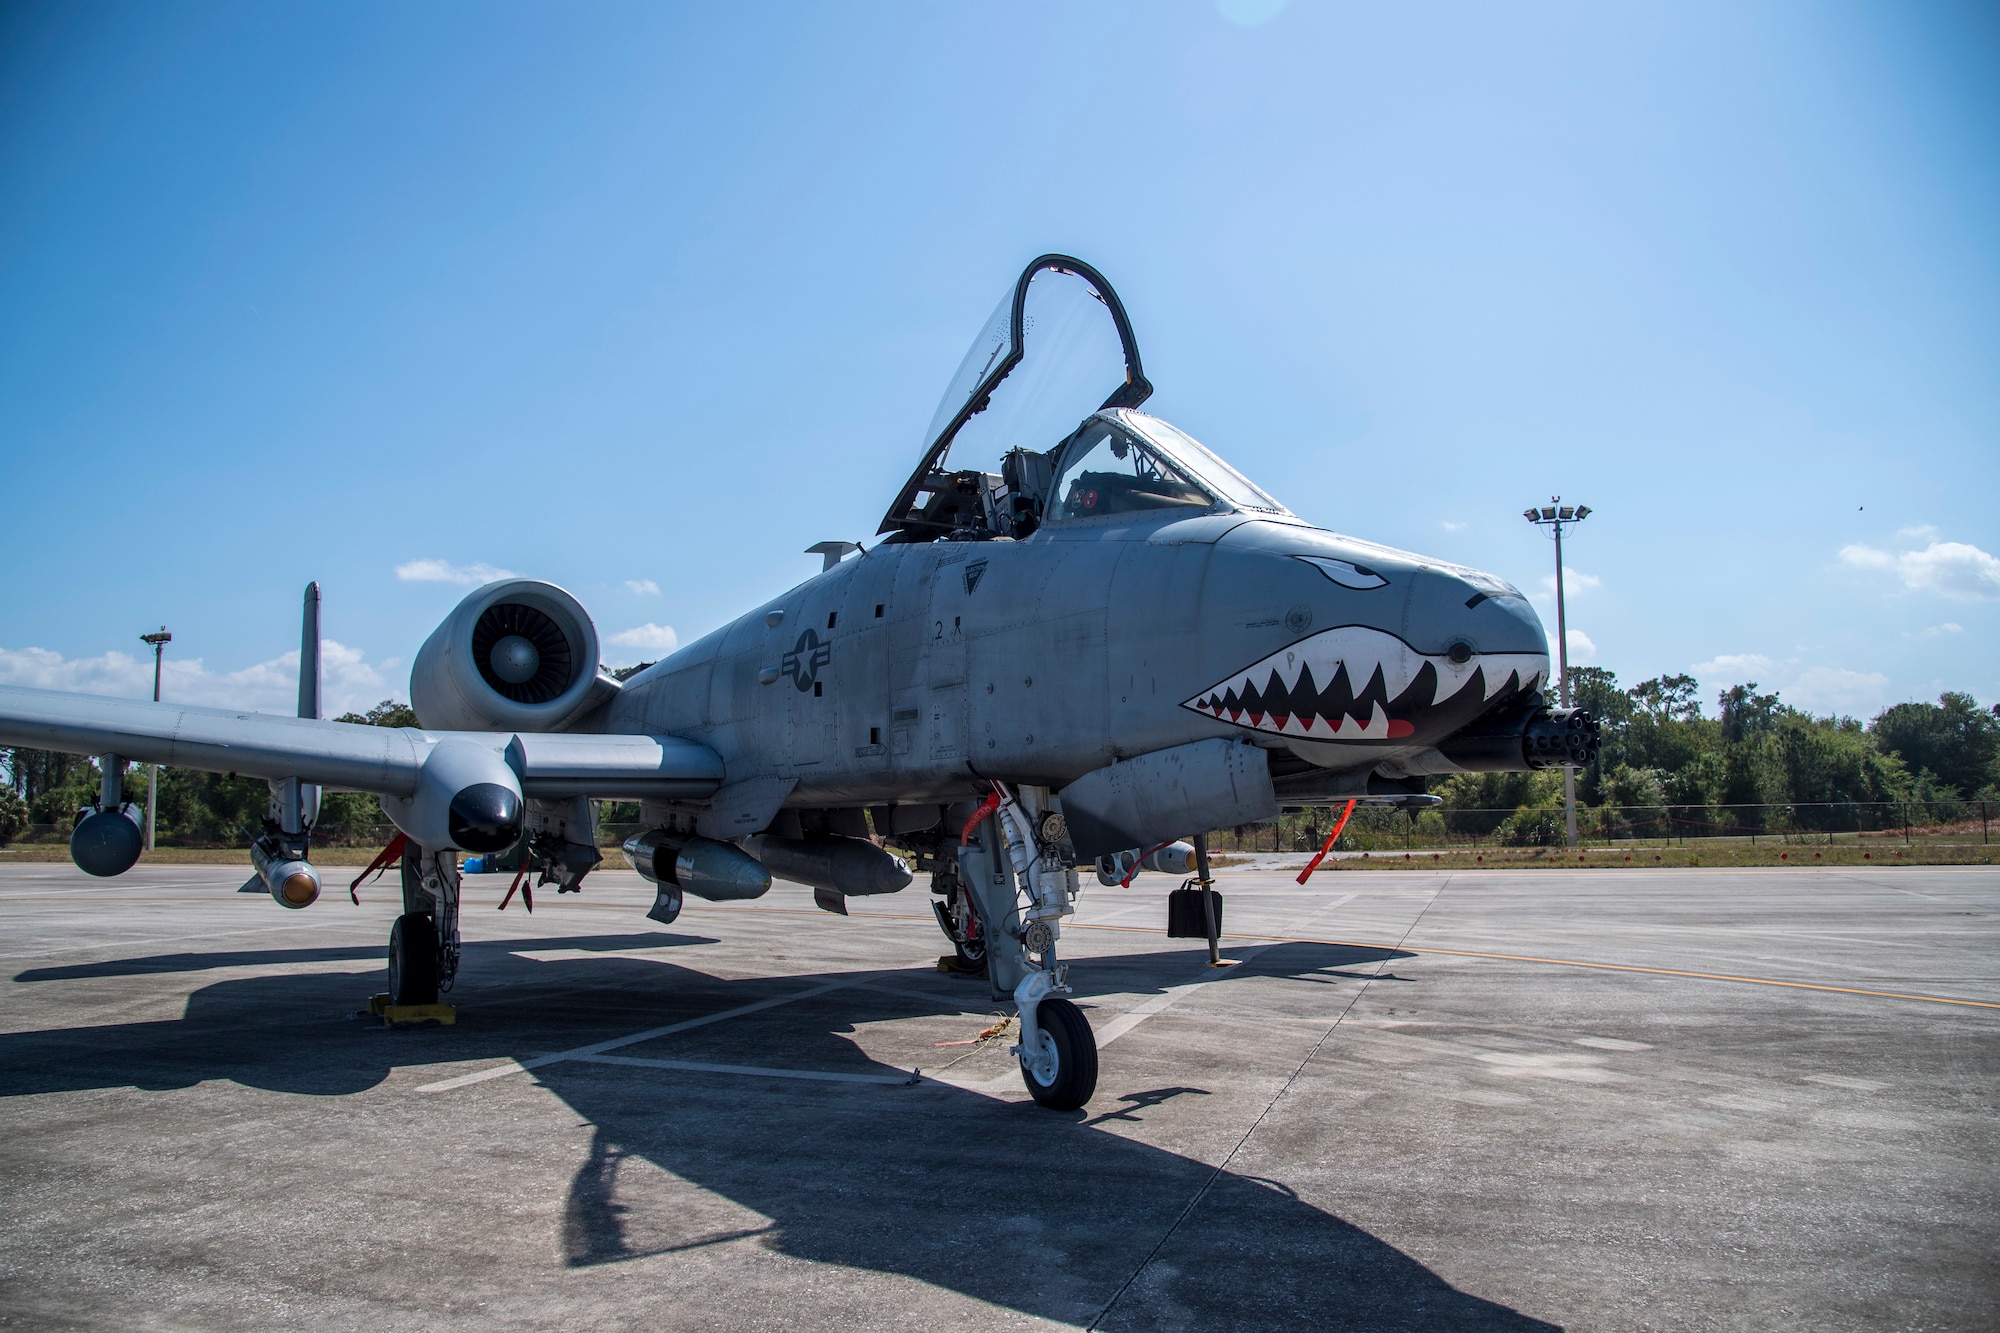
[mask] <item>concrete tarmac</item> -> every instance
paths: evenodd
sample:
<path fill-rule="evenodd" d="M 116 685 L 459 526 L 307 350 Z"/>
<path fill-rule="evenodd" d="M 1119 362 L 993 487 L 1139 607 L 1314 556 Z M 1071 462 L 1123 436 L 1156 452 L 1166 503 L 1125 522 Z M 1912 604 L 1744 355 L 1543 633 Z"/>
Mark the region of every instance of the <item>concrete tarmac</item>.
<path fill-rule="evenodd" d="M 57 865 L 0 866 L 0 1327 L 210 1329 L 1495 1329 L 1995 1329 L 2000 1315 L 2000 874 L 1982 869 L 1327 874 L 1304 891 L 1279 872 L 1225 873 L 1227 969 L 1208 969 L 1202 944 L 1163 937 L 1165 878 L 1086 892 L 1062 948 L 1102 1046 L 1100 1090 L 1086 1111 L 1059 1115 L 1033 1106 L 1000 1043 L 976 1041 L 998 1011 L 983 983 L 936 972 L 944 944 L 921 886 L 830 917 L 790 884 L 749 905 L 692 905 L 671 928 L 644 919 L 652 895 L 635 875 L 594 873 L 583 892 L 496 912 L 505 877 L 469 879 L 456 1027 L 388 1032 L 352 1016 L 384 984 L 383 949 L 397 902 L 385 883 L 293 913 L 237 889 L 243 869 L 146 865 L 109 883 Z"/>

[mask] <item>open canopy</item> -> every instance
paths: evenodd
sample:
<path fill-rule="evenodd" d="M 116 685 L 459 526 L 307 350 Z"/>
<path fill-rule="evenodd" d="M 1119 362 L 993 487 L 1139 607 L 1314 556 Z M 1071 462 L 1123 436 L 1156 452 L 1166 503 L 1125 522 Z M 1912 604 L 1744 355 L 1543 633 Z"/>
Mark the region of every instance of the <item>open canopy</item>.
<path fill-rule="evenodd" d="M 1089 265 L 1066 255 L 1044 255 L 1029 263 L 982 327 L 947 389 L 929 426 L 925 455 L 888 512 L 879 532 L 940 532 L 954 526 L 955 505 L 919 502 L 922 495 L 942 496 L 962 486 L 962 475 L 945 471 L 944 464 L 955 443 L 977 444 L 980 452 L 1051 451 L 1097 409 L 1137 406 L 1151 395 L 1127 315 L 1111 285 Z"/>

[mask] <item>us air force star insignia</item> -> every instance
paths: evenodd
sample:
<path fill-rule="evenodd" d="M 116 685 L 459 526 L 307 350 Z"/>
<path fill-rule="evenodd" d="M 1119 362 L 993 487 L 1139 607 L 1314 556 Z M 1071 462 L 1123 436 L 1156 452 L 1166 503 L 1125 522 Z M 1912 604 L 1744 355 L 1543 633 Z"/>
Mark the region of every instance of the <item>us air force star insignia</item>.
<path fill-rule="evenodd" d="M 793 650 L 784 654 L 781 663 L 781 671 L 792 678 L 797 689 L 802 692 L 810 690 L 814 683 L 818 670 L 830 662 L 831 643 L 821 643 L 815 630 L 808 629 L 800 635 Z"/>
<path fill-rule="evenodd" d="M 987 560 L 980 560 L 969 563 L 965 568 L 963 574 L 965 591 L 968 596 L 973 592 L 980 581 L 987 566 Z"/>

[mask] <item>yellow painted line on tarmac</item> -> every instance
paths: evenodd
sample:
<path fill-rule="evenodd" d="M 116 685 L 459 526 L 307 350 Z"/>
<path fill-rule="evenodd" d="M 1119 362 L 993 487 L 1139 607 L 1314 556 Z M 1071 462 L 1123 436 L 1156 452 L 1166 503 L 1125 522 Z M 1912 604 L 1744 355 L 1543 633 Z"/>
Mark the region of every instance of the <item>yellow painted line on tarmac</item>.
<path fill-rule="evenodd" d="M 1794 981 L 1587 961 L 1415 946 L 1241 934 L 1231 934 L 1224 938 L 1273 943 L 1300 943 L 1404 952 L 1417 955 L 1432 954 L 1637 973 L 1848 994 L 1969 1007 L 2000 1009 L 2000 1003 L 1921 994 L 1892 992 Z M 1068 928 L 1164 934 L 1163 930 L 1153 928 L 1072 923 Z"/>

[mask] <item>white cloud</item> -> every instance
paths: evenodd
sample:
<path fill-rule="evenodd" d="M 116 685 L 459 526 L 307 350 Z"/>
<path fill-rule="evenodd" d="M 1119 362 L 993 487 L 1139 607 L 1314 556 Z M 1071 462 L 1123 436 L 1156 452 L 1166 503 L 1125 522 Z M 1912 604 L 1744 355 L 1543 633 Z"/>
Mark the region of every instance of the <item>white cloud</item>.
<path fill-rule="evenodd" d="M 1724 654 L 1688 668 L 1710 692 L 1730 686 L 1755 681 L 1761 689 L 1776 691 L 1784 703 L 1813 712 L 1870 716 L 1891 702 L 1889 677 L 1879 672 L 1864 672 L 1825 664 L 1808 664 L 1796 657 L 1780 661 L 1763 654 Z"/>
<path fill-rule="evenodd" d="M 1569 566 L 1564 572 L 1564 594 L 1566 600 L 1601 589 L 1602 581 L 1599 577 Z M 1556 580 L 1554 574 L 1542 575 L 1537 599 L 1553 604 L 1556 594 Z"/>
<path fill-rule="evenodd" d="M 1889 702 L 1889 678 L 1879 672 L 1860 672 L 1837 667 L 1815 666 L 1800 670 L 1778 689 L 1782 699 L 1787 703 L 1816 712 L 1873 715 Z"/>
<path fill-rule="evenodd" d="M 606 643 L 638 650 L 643 654 L 650 653 L 657 657 L 672 653 L 678 646 L 678 636 L 672 627 L 649 623 L 608 636 Z"/>
<path fill-rule="evenodd" d="M 1940 530 L 1930 524 L 1921 524 L 1899 529 L 1897 536 L 1919 541 L 1934 541 L 1941 535 Z"/>
<path fill-rule="evenodd" d="M 1936 637 L 1941 635 L 1962 633 L 1964 627 L 1959 623 L 1946 621 L 1936 626 L 1930 627 L 1922 631 L 1923 637 Z"/>
<path fill-rule="evenodd" d="M 1704 682 L 1714 681 L 1725 684 L 1736 684 L 1760 677 L 1769 677 L 1780 666 L 1775 660 L 1760 654 L 1724 654 L 1690 667 L 1689 671 Z"/>
<path fill-rule="evenodd" d="M 1456 522 L 1448 521 L 1441 521 L 1441 527 L 1448 532 L 1456 532 L 1464 530 L 1468 525 L 1462 522 Z"/>
<path fill-rule="evenodd" d="M 1893 572 L 1908 591 L 1930 591 L 1954 600 L 1980 600 L 2000 598 L 2000 558 L 1968 543 L 1931 541 L 1925 548 L 1896 553 L 1860 544 L 1852 544 L 1841 548 L 1838 554 L 1841 562 L 1858 569 Z"/>
<path fill-rule="evenodd" d="M 659 596 L 661 591 L 658 584 L 653 580 L 648 578 L 636 580 L 626 580 L 625 585 L 633 594 L 645 596 Z"/>
<path fill-rule="evenodd" d="M 483 563 L 460 566 L 439 559 L 418 559 L 397 566 L 395 572 L 398 580 L 416 582 L 441 582 L 464 586 L 481 585 L 518 576 L 511 571 Z"/>
<path fill-rule="evenodd" d="M 291 715 L 296 713 L 299 654 L 295 649 L 265 662 L 228 672 L 210 671 L 202 658 L 174 659 L 170 650 L 162 671 L 162 701 Z M 32 647 L 21 649 L 0 648 L 0 683 L 116 697 L 151 699 L 153 663 L 116 650 L 91 658 L 67 659 L 52 650 Z M 321 648 L 324 711 L 328 716 L 364 709 L 403 690 L 387 676 L 395 662 L 368 663 L 361 651 L 327 638 Z"/>
<path fill-rule="evenodd" d="M 1568 629 L 1566 636 L 1569 661 L 1574 663 L 1587 664 L 1596 660 L 1597 646 L 1583 631 L 1576 629 Z"/>

